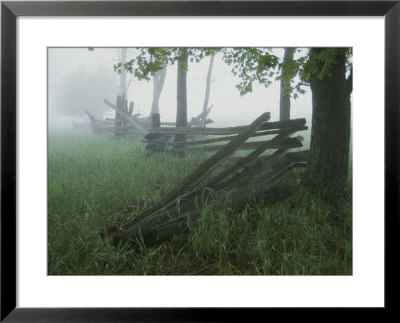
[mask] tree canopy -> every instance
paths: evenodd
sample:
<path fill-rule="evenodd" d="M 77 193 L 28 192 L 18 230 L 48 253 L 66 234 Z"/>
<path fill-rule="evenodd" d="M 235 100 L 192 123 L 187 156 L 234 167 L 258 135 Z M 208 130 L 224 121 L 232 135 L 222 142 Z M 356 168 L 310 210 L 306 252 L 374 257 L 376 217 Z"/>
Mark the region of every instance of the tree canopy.
<path fill-rule="evenodd" d="M 188 62 L 199 62 L 204 58 L 222 51 L 222 58 L 225 63 L 232 67 L 231 72 L 240 79 L 240 83 L 236 86 L 242 96 L 252 92 L 254 83 L 258 83 L 268 87 L 275 81 L 283 80 L 287 86 L 284 90 L 285 94 L 290 95 L 294 98 L 297 98 L 299 94 L 305 94 L 304 86 L 309 86 L 311 76 L 320 79 L 331 74 L 331 69 L 335 62 L 335 58 L 339 52 L 343 52 L 346 57 L 346 66 L 347 70 L 351 75 L 352 65 L 352 48 L 327 48 L 318 53 L 313 52 L 308 48 L 300 48 L 296 49 L 296 57 L 292 60 L 283 60 L 273 53 L 273 48 L 252 48 L 248 47 L 240 48 L 218 48 L 195 47 L 191 48 L 187 48 L 189 58 Z M 175 48 L 165 48 L 151 47 L 149 48 L 136 48 L 138 55 L 130 60 L 125 64 L 119 63 L 114 65 L 114 70 L 120 73 L 122 65 L 139 80 L 149 80 L 157 71 L 161 70 L 166 62 L 170 65 L 179 64 L 185 71 L 188 67 L 185 62 L 178 60 L 182 53 L 183 48 L 179 47 Z M 281 73 L 284 69 L 285 73 Z"/>
<path fill-rule="evenodd" d="M 236 86 L 242 95 L 252 92 L 253 87 L 253 83 L 257 82 L 267 87 L 274 81 L 283 79 L 287 86 L 284 90 L 286 94 L 292 94 L 293 98 L 297 98 L 299 94 L 305 94 L 304 86 L 310 84 L 310 78 L 315 76 L 319 79 L 331 75 L 331 69 L 334 65 L 337 54 L 343 52 L 347 58 L 346 63 L 347 70 L 351 72 L 352 66 L 352 48 L 327 48 L 318 53 L 316 53 L 307 48 L 300 48 L 296 50 L 298 57 L 291 60 L 281 60 L 274 54 L 272 48 L 227 48 L 222 50 L 224 54 L 223 58 L 226 63 L 232 67 L 232 73 L 240 78 L 240 83 Z M 284 69 L 285 73 L 281 73 Z"/>
<path fill-rule="evenodd" d="M 187 50 L 188 58 L 188 62 L 199 62 L 206 57 L 215 54 L 222 49 L 216 48 L 206 48 L 196 47 L 185 48 L 181 47 L 167 48 L 150 47 L 148 48 L 136 48 L 138 55 L 124 64 L 120 63 L 114 65 L 114 70 L 120 74 L 122 65 L 128 72 L 133 74 L 138 80 L 145 80 L 149 81 L 156 73 L 164 67 L 166 62 L 169 65 L 179 64 L 177 65 L 184 70 L 189 69 L 186 61 L 180 59 L 184 50 Z"/>

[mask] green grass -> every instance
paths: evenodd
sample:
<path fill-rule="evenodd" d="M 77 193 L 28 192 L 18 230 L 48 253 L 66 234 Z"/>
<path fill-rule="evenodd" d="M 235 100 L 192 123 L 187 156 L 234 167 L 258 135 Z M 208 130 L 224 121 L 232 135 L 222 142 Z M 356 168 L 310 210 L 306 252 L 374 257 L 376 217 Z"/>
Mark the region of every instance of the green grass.
<path fill-rule="evenodd" d="M 107 225 L 119 221 L 127 215 L 134 217 L 155 202 L 182 179 L 193 171 L 205 157 L 202 153 L 179 158 L 170 154 L 148 155 L 140 141 L 128 139 L 115 140 L 111 137 L 84 135 L 62 135 L 50 134 L 48 151 L 48 274 L 53 275 L 184 275 L 188 274 L 211 275 L 352 275 L 352 218 L 351 199 L 342 205 L 340 211 L 334 211 L 319 200 L 313 200 L 300 190 L 288 199 L 266 206 L 262 202 L 250 203 L 242 210 L 234 212 L 228 208 L 220 209 L 204 209 L 197 225 L 188 222 L 189 230 L 155 247 L 147 248 L 143 246 L 137 251 L 126 245 L 113 246 L 105 235 Z M 341 216 L 332 216 L 333 212 L 339 212 Z"/>

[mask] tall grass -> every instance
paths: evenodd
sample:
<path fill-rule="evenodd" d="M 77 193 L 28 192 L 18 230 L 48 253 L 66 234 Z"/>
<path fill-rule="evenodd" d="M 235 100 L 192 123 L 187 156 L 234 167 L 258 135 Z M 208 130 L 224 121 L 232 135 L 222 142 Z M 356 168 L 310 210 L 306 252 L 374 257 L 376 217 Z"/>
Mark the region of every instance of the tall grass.
<path fill-rule="evenodd" d="M 188 223 L 188 230 L 169 241 L 152 248 L 140 247 L 138 252 L 127 245 L 113 246 L 105 233 L 107 225 L 128 217 L 134 217 L 150 206 L 193 170 L 206 156 L 189 154 L 182 159 L 170 154 L 148 155 L 140 141 L 129 139 L 116 140 L 112 137 L 81 135 L 53 135 L 49 137 L 48 158 L 48 274 L 53 275 L 170 275 L 180 274 L 221 275 L 350 275 L 352 271 L 352 225 L 351 202 L 345 203 L 339 211 L 334 211 L 318 200 L 314 200 L 299 191 L 290 198 L 272 205 L 265 205 L 261 202 L 250 203 L 241 211 L 233 211 L 228 208 L 216 209 L 205 207 L 197 224 Z M 332 217 L 332 212 L 341 212 L 341 217 Z"/>

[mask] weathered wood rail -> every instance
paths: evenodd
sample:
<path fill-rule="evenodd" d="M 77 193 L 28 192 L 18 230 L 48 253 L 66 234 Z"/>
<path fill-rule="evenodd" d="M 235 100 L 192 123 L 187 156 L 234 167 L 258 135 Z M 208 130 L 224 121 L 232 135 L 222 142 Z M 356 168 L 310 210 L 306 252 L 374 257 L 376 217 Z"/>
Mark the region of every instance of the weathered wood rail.
<path fill-rule="evenodd" d="M 147 144 L 146 147 L 149 150 L 154 152 L 175 149 L 185 149 L 186 152 L 207 151 L 215 151 L 223 148 L 224 144 L 210 145 L 212 144 L 230 141 L 238 134 L 246 130 L 248 126 L 236 126 L 238 127 L 216 128 L 184 127 L 176 127 L 172 128 L 162 127 L 150 129 L 148 134 L 144 138 L 143 142 Z M 248 137 L 258 137 L 279 134 L 285 129 L 294 129 L 297 131 L 307 130 L 305 123 L 305 119 L 294 119 L 292 120 L 277 122 L 265 122 L 253 133 Z M 247 142 L 239 146 L 237 150 L 251 150 L 256 148 L 261 145 L 267 144 L 269 149 L 290 148 L 296 148 L 301 147 L 301 143 L 294 138 L 284 138 L 279 141 L 268 141 L 269 144 L 262 140 Z M 208 137 L 204 139 L 181 141 L 175 141 L 176 135 L 184 134 L 197 138 L 200 134 Z M 210 136 L 218 136 L 214 138 L 210 138 Z"/>
<path fill-rule="evenodd" d="M 131 101 L 128 108 L 128 101 L 124 98 L 120 96 L 117 96 L 116 104 L 114 104 L 110 101 L 106 99 L 104 102 L 107 106 L 115 111 L 115 118 L 107 118 L 103 120 L 96 119 L 87 109 L 86 112 L 90 123 L 73 123 L 75 129 L 86 129 L 91 128 L 94 134 L 113 134 L 118 137 L 127 136 L 147 135 L 150 129 L 154 127 L 151 117 L 141 117 L 139 113 L 133 113 L 134 107 L 134 103 Z M 201 113 L 196 117 L 193 117 L 189 123 L 188 121 L 188 127 L 202 127 L 213 122 L 211 119 L 207 119 L 212 107 L 212 105 L 208 110 Z M 162 129 L 168 129 L 168 127 L 176 127 L 176 122 L 161 122 L 160 125 L 166 127 Z"/>
<path fill-rule="evenodd" d="M 176 233 L 186 228 L 187 221 L 196 222 L 200 216 L 204 203 L 211 207 L 219 207 L 240 208 L 252 199 L 272 199 L 274 190 L 294 169 L 307 166 L 308 151 L 290 152 L 291 148 L 302 146 L 302 136 L 290 137 L 298 131 L 307 130 L 305 118 L 280 122 L 269 122 L 270 114 L 264 113 L 248 126 L 219 129 L 198 129 L 205 134 L 218 133 L 218 135 L 237 134 L 228 138 L 223 136 L 220 141 L 230 141 L 224 145 L 217 145 L 215 153 L 194 170 L 191 175 L 184 179 L 157 203 L 128 223 L 114 227 L 109 232 L 115 242 L 134 242 L 141 239 L 148 247 L 172 236 Z M 161 135 L 167 134 L 174 135 L 182 131 L 194 132 L 192 128 L 162 129 L 150 129 L 147 139 L 154 133 Z M 250 138 L 263 135 L 276 135 L 270 140 L 247 142 Z M 243 147 L 253 150 L 243 157 L 232 156 Z M 269 149 L 275 150 L 271 155 L 261 155 Z M 209 143 L 208 138 L 191 144 Z M 184 143 L 189 146 L 190 142 Z M 225 194 L 220 192 L 230 192 Z"/>

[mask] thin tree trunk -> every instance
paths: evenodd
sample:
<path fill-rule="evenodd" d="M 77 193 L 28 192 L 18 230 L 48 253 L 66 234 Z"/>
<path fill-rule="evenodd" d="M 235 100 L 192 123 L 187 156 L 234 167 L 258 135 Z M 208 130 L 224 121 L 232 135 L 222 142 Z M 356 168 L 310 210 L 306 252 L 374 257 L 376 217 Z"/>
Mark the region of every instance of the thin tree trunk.
<path fill-rule="evenodd" d="M 210 61 L 207 76 L 206 83 L 206 87 L 204 100 L 203 107 L 203 113 L 207 112 L 209 99 L 210 91 L 210 87 L 212 71 L 215 56 L 213 55 L 210 56 Z"/>
<path fill-rule="evenodd" d="M 177 79 L 177 108 L 176 123 L 176 127 L 187 127 L 187 84 L 186 80 L 187 74 L 188 56 L 188 52 L 187 48 L 184 48 L 180 57 L 178 66 Z M 175 141 L 186 141 L 186 134 L 180 134 L 175 136 Z"/>
<path fill-rule="evenodd" d="M 311 143 L 311 152 L 307 180 L 311 192 L 320 194 L 328 201 L 335 202 L 345 195 L 346 181 L 348 174 L 350 131 L 351 130 L 350 121 L 351 107 L 350 98 L 352 87 L 352 77 L 346 78 L 346 69 L 345 65 L 346 59 L 344 50 L 339 50 L 334 58 L 335 62 L 330 71 L 331 76 L 325 76 L 321 79 L 314 77 L 311 78 L 311 84 L 313 108 Z M 321 48 L 312 48 L 311 53 L 318 54 L 325 49 Z M 319 70 L 321 70 L 323 62 L 317 62 Z"/>
<path fill-rule="evenodd" d="M 119 89 L 119 93 L 117 97 L 117 100 L 116 105 L 118 108 L 122 108 L 124 100 L 126 100 L 126 70 L 122 65 L 121 69 L 120 80 Z M 119 137 L 122 136 L 122 130 L 123 122 L 122 118 L 119 113 L 116 109 L 115 114 L 115 136 Z M 127 63 L 126 62 L 126 48 L 120 48 L 120 62 L 123 64 Z"/>
<path fill-rule="evenodd" d="M 153 98 L 151 111 L 150 116 L 151 116 L 156 113 L 160 114 L 159 113 L 159 101 L 163 87 L 166 75 L 167 69 L 167 65 L 165 62 L 163 69 L 157 72 L 154 77 L 153 82 Z"/>
<path fill-rule="evenodd" d="M 122 125 L 123 127 L 122 118 L 119 111 L 117 109 L 115 113 L 114 130 L 114 135 L 117 137 L 121 137 L 122 135 Z M 119 95 L 117 97 L 116 103 L 116 107 L 118 107 L 118 109 L 121 109 L 123 104 L 122 99 L 123 101 L 123 97 Z"/>
<path fill-rule="evenodd" d="M 126 85 L 127 87 L 126 80 L 126 70 L 122 65 L 121 70 L 120 79 L 119 94 L 126 99 L 127 98 L 126 93 Z M 121 58 L 121 63 L 124 64 L 126 63 L 126 53 L 127 49 L 125 48 L 121 48 L 120 51 L 121 51 L 121 55 L 120 60 Z"/>
<path fill-rule="evenodd" d="M 282 121 L 291 119 L 290 118 L 290 94 L 287 93 L 287 89 L 290 84 L 290 80 L 287 80 L 287 68 L 283 66 L 282 71 L 282 77 L 280 84 L 280 120 Z M 285 51 L 283 61 L 293 60 L 294 56 L 295 48 L 285 48 Z"/>

